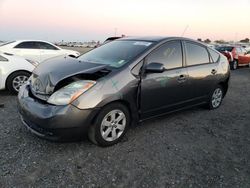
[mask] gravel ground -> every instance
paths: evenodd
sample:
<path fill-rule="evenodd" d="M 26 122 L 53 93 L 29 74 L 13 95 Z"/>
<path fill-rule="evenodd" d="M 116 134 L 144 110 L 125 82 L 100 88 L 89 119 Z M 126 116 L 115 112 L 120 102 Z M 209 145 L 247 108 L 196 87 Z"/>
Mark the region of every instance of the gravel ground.
<path fill-rule="evenodd" d="M 29 133 L 21 123 L 16 109 L 16 96 L 12 96 L 6 91 L 0 93 L 0 103 L 5 102 L 5 107 L 0 109 L 0 187 L 127 187 L 230 187 L 234 188 L 238 187 L 245 188 L 250 187 L 250 68 L 243 68 L 233 72 L 229 91 L 220 109 L 209 111 L 202 108 L 195 108 L 145 122 L 130 129 L 122 142 L 109 148 L 101 148 L 92 144 L 87 140 L 75 143 L 53 143 L 36 137 Z"/>

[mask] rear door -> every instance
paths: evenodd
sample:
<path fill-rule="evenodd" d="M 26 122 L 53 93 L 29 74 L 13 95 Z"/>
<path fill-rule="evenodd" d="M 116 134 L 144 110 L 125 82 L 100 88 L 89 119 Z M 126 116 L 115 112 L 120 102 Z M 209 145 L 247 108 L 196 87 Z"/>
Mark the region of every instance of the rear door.
<path fill-rule="evenodd" d="M 40 53 L 41 61 L 43 61 L 47 59 L 52 58 L 63 54 L 60 54 L 60 50 L 56 47 L 48 43 L 44 42 L 37 42 L 37 46 L 38 45 L 40 49 Z"/>
<path fill-rule="evenodd" d="M 166 69 L 163 73 L 147 73 L 142 77 L 141 84 L 141 99 L 140 97 L 141 105 L 141 109 L 142 119 L 145 119 L 151 116 L 155 116 L 159 115 L 168 111 L 174 110 L 185 104 L 191 97 L 189 88 L 188 81 L 187 69 L 183 67 L 183 54 L 181 42 L 179 40 L 175 41 L 171 41 L 164 44 L 155 50 L 146 57 L 146 64 L 153 63 L 162 63 Z"/>
<path fill-rule="evenodd" d="M 212 90 L 215 86 L 217 78 L 217 67 L 218 63 L 213 63 L 210 55 L 208 51 L 208 48 L 198 43 L 193 42 L 189 41 L 185 41 L 184 43 L 186 54 L 186 65 L 189 77 L 189 81 L 190 81 L 193 98 L 196 102 L 196 103 L 203 102 L 207 99 L 208 96 Z"/>

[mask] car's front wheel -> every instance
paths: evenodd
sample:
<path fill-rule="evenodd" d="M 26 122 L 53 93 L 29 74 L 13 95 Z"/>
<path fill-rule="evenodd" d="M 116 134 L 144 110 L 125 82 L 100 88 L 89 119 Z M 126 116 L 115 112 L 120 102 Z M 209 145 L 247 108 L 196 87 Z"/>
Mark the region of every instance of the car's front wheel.
<path fill-rule="evenodd" d="M 213 91 L 210 95 L 209 100 L 208 106 L 210 110 L 212 110 L 220 107 L 221 104 L 223 99 L 224 93 L 223 89 L 219 84 Z"/>
<path fill-rule="evenodd" d="M 90 126 L 88 133 L 89 139 L 94 143 L 101 146 L 110 146 L 115 144 L 119 142 L 125 134 L 129 125 L 130 125 L 130 114 L 127 108 L 127 107 L 120 103 L 112 103 L 112 104 L 105 106 L 101 111 L 97 117 L 97 118 L 94 124 Z"/>
<path fill-rule="evenodd" d="M 27 82 L 30 76 L 30 73 L 23 71 L 17 71 L 19 72 L 15 72 L 10 75 L 7 79 L 6 84 L 7 88 L 11 93 L 16 94 L 18 93 L 21 86 Z"/>

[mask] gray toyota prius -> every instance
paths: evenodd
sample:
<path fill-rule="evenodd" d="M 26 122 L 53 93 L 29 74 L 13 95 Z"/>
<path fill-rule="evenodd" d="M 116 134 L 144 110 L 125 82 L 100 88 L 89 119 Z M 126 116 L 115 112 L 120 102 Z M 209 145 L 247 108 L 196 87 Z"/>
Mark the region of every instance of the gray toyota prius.
<path fill-rule="evenodd" d="M 99 47 L 77 58 L 67 57 L 54 58 L 40 64 L 34 71 L 28 82 L 21 87 L 18 97 L 18 106 L 22 122 L 30 131 L 40 137 L 51 140 L 74 140 L 88 136 L 92 142 L 101 146 L 110 146 L 120 141 L 125 134 L 131 124 L 180 110 L 200 105 L 206 106 L 210 109 L 218 108 L 227 92 L 230 75 L 228 60 L 220 53 L 199 42 L 190 39 L 177 37 L 153 37 L 129 38 L 119 39 Z"/>

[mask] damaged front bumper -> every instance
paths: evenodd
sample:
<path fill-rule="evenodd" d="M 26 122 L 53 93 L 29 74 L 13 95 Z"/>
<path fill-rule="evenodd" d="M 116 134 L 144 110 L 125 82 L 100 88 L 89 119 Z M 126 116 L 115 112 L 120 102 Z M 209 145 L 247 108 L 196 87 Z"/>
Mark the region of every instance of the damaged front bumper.
<path fill-rule="evenodd" d="M 57 141 L 61 141 L 78 140 L 85 137 L 87 133 L 89 127 L 93 122 L 95 115 L 98 113 L 99 109 L 97 108 L 82 110 L 72 105 L 58 106 L 52 105 L 40 100 L 33 97 L 30 92 L 29 84 L 22 86 L 19 92 L 18 99 L 18 107 L 21 119 L 24 124 L 31 132 L 40 137 L 50 140 Z"/>

